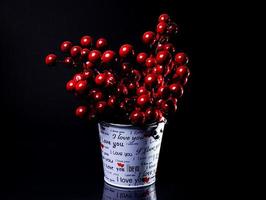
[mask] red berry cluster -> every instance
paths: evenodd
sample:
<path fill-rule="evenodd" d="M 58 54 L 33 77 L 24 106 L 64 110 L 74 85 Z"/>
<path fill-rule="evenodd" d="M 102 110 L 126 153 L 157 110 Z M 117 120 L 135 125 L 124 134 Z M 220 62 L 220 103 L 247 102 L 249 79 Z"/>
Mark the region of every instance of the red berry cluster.
<path fill-rule="evenodd" d="M 186 54 L 182 52 L 176 52 L 175 46 L 170 41 L 178 32 L 178 27 L 170 18 L 168 14 L 163 14 L 159 16 L 155 32 L 151 31 L 145 32 L 142 37 L 142 42 L 148 47 L 148 51 L 136 53 L 132 44 L 123 44 L 117 52 L 109 49 L 107 39 L 101 38 L 94 42 L 92 36 L 83 36 L 80 41 L 80 45 L 74 45 L 69 41 L 65 41 L 61 44 L 60 49 L 65 55 L 64 60 L 58 61 L 57 56 L 53 54 L 49 54 L 45 59 L 46 65 L 52 65 L 58 62 L 62 62 L 68 66 L 72 66 L 79 69 L 79 73 L 75 74 L 72 79 L 67 82 L 66 87 L 67 91 L 72 92 L 81 97 L 84 102 L 84 104 L 76 108 L 75 114 L 79 117 L 91 120 L 104 120 L 122 123 L 131 123 L 135 125 L 142 125 L 148 123 L 157 122 L 177 110 L 178 99 L 183 95 L 183 87 L 187 82 L 190 72 L 187 66 L 188 58 Z"/>

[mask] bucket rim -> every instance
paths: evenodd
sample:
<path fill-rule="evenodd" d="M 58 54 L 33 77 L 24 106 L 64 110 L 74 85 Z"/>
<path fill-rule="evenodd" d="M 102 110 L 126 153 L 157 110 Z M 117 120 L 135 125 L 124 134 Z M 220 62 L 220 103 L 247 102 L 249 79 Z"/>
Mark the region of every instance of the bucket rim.
<path fill-rule="evenodd" d="M 161 123 L 165 123 L 167 122 L 166 118 L 162 118 L 162 120 L 158 122 L 154 122 L 149 124 L 147 124 L 143 126 L 136 126 L 132 124 L 124 124 L 114 123 L 103 121 L 99 122 L 99 124 L 105 125 L 118 127 L 125 128 L 137 128 L 150 127 L 155 126 Z"/>

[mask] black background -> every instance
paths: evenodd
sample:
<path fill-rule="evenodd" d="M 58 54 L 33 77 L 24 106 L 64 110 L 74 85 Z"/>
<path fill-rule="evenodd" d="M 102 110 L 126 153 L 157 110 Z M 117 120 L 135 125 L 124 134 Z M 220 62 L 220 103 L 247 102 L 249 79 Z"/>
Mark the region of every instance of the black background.
<path fill-rule="evenodd" d="M 156 2 L 152 1 L 109 1 L 105 0 L 67 1 L 57 2 L 49 0 L 45 1 L 11 1 L 1 0 L 0 5 L 0 22 L 1 38 L 0 42 L 1 90 L 1 114 L 3 118 L 1 122 L 1 141 L 2 153 L 1 164 L 4 168 L 4 179 L 5 183 L 4 192 L 11 197 L 52 197 L 100 199 L 102 190 L 103 176 L 97 129 L 95 124 L 89 124 L 74 117 L 73 110 L 78 103 L 77 99 L 65 91 L 65 83 L 73 75 L 73 70 L 62 67 L 50 68 L 44 65 L 44 57 L 51 52 L 58 52 L 59 44 L 66 39 L 77 43 L 82 35 L 90 35 L 95 38 L 106 37 L 113 49 L 117 50 L 121 44 L 128 42 L 140 47 L 140 37 L 144 31 L 153 30 L 156 25 L 157 18 L 161 13 L 166 12 L 179 24 L 181 30 L 176 42 L 177 49 L 184 50 L 190 56 L 192 77 L 186 89 L 179 112 L 169 122 L 165 131 L 158 172 L 157 193 L 159 193 L 159 199 L 188 199 L 192 194 L 195 171 L 200 168 L 199 158 L 197 153 L 200 146 L 196 140 L 199 138 L 195 121 L 197 92 L 195 86 L 199 79 L 197 72 L 198 63 L 195 48 L 195 17 L 192 13 L 192 4 L 188 1 L 176 1 L 172 0 Z M 168 194 L 168 190 L 173 192 L 172 196 Z"/>

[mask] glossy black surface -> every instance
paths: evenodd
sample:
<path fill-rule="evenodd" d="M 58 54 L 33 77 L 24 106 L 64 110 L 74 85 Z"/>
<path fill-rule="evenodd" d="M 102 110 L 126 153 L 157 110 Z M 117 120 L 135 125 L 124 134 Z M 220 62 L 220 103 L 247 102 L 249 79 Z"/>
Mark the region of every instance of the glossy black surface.
<path fill-rule="evenodd" d="M 74 109 L 78 103 L 77 99 L 65 91 L 65 84 L 73 74 L 73 70 L 62 67 L 48 68 L 44 63 L 45 56 L 51 52 L 58 52 L 60 43 L 65 40 L 76 42 L 85 34 L 89 34 L 96 38 L 106 37 L 113 49 L 117 50 L 122 43 L 129 42 L 140 48 L 140 37 L 144 32 L 155 28 L 158 16 L 163 12 L 168 12 L 180 26 L 181 31 L 176 41 L 178 49 L 186 51 L 190 57 L 192 78 L 187 87 L 178 112 L 169 122 L 165 130 L 159 163 L 156 187 L 156 194 L 158 200 L 177 199 L 189 199 L 193 192 L 191 186 L 193 182 L 195 168 L 199 167 L 195 161 L 195 157 L 201 144 L 194 138 L 199 138 L 203 134 L 193 130 L 196 126 L 194 113 L 195 97 L 194 82 L 197 78 L 196 67 L 193 45 L 193 16 L 190 2 L 171 0 L 157 2 L 153 1 L 114 1 L 104 0 L 62 1 L 0 0 L 0 12 L 1 36 L 0 41 L 1 99 L 1 154 L 1 164 L 3 175 L 0 180 L 5 184 L 0 190 L 11 199 L 83 199 L 101 199 L 104 191 L 103 176 L 98 134 L 96 124 L 89 124 L 73 116 Z"/>

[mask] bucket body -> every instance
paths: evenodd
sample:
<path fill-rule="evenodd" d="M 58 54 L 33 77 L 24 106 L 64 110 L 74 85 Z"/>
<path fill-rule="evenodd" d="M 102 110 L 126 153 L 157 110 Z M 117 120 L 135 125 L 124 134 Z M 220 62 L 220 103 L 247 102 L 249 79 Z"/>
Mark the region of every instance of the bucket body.
<path fill-rule="evenodd" d="M 162 139 L 166 120 L 163 120 L 162 122 L 151 124 L 144 127 L 138 127 L 131 125 L 114 124 L 110 123 L 102 122 L 98 124 L 101 146 L 104 174 L 104 180 L 111 185 L 126 188 L 136 188 L 150 185 L 154 183 L 156 179 L 156 173 Z"/>

